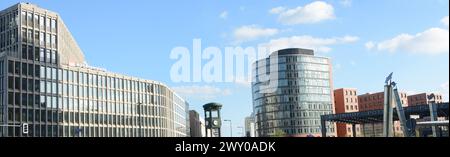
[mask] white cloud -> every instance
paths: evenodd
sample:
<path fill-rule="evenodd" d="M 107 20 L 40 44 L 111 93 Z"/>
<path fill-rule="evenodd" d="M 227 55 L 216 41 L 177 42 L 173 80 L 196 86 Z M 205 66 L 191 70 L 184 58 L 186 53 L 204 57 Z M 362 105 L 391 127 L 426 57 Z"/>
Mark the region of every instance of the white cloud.
<path fill-rule="evenodd" d="M 284 7 L 275 7 L 277 8 L 272 8 L 269 12 L 269 13 L 274 14 L 279 14 L 286 10 L 286 8 Z"/>
<path fill-rule="evenodd" d="M 351 7 L 352 3 L 352 0 L 340 0 L 340 3 L 345 7 Z"/>
<path fill-rule="evenodd" d="M 365 45 L 365 47 L 369 50 L 370 50 L 375 47 L 375 43 L 371 41 L 369 43 L 368 41 Z"/>
<path fill-rule="evenodd" d="M 267 47 L 273 49 L 295 48 L 303 48 L 312 49 L 318 52 L 328 52 L 332 49 L 328 46 L 339 44 L 353 43 L 359 40 L 359 38 L 354 36 L 335 37 L 333 38 L 317 38 L 310 36 L 291 36 L 293 37 L 288 37 L 276 39 L 271 40 L 270 42 L 261 44 L 260 46 Z"/>
<path fill-rule="evenodd" d="M 259 26 L 255 25 L 248 25 L 246 26 L 242 26 L 234 30 L 234 33 L 233 33 L 235 40 L 236 43 L 240 43 L 250 41 L 255 40 L 262 37 L 269 37 L 275 35 L 279 33 L 279 31 L 278 29 L 270 28 L 263 28 Z"/>
<path fill-rule="evenodd" d="M 226 11 L 224 11 L 218 16 L 222 19 L 227 19 L 228 17 L 228 12 Z"/>
<path fill-rule="evenodd" d="M 449 26 L 449 16 L 447 16 L 441 19 L 441 23 L 448 28 Z"/>
<path fill-rule="evenodd" d="M 283 24 L 287 25 L 304 24 L 308 24 L 317 23 L 322 21 L 334 19 L 335 17 L 334 11 L 334 7 L 331 5 L 325 2 L 320 1 L 316 1 L 311 3 L 304 6 L 304 7 L 300 6 L 296 8 L 291 9 L 287 9 L 283 7 L 279 7 L 271 9 L 269 12 L 273 14 L 278 14 L 278 20 Z"/>
<path fill-rule="evenodd" d="M 230 89 L 223 89 L 211 86 L 206 85 L 204 86 L 199 86 L 193 85 L 195 86 L 181 86 L 172 88 L 176 93 L 181 95 L 183 96 L 195 98 L 203 100 L 209 100 L 214 99 L 221 96 L 227 96 L 232 94 L 232 93 Z"/>
<path fill-rule="evenodd" d="M 400 51 L 412 53 L 435 54 L 448 53 L 449 49 L 449 31 L 445 29 L 437 28 L 432 28 L 422 32 L 414 35 L 406 34 L 402 34 L 395 37 L 378 43 L 366 44 L 366 46 L 372 47 L 376 46 L 377 51 L 384 51 L 395 52 Z"/>

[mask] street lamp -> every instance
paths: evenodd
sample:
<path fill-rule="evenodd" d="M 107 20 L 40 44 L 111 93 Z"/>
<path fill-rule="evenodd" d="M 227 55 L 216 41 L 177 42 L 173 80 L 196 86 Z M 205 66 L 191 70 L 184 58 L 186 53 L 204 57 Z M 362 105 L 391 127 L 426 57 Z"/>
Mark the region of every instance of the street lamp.
<path fill-rule="evenodd" d="M 230 137 L 233 137 L 232 128 L 232 121 L 230 120 L 224 120 L 225 122 L 229 122 L 230 124 Z"/>

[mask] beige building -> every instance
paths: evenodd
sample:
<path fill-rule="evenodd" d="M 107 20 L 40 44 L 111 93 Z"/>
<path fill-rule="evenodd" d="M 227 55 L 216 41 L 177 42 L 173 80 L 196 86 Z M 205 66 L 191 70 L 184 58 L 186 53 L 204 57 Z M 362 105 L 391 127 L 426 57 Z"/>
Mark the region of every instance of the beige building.
<path fill-rule="evenodd" d="M 62 19 L 57 13 L 43 9 L 35 5 L 27 3 L 19 3 L 0 12 L 0 81 L 2 85 L 0 89 L 0 123 L 9 127 L 0 127 L 0 137 L 156 137 L 180 137 L 189 135 L 188 103 L 162 83 L 109 72 L 103 69 L 88 66 L 81 50 Z M 25 123 L 29 124 L 29 133 L 24 135 L 19 128 L 13 126 Z"/>

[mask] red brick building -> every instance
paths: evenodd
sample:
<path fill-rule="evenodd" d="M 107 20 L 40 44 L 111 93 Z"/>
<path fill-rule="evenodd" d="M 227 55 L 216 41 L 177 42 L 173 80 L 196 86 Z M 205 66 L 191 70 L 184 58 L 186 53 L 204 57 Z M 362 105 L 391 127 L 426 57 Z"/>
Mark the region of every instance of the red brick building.
<path fill-rule="evenodd" d="M 342 89 L 338 89 L 334 90 L 335 109 L 335 113 L 338 114 L 344 113 L 359 112 L 358 101 L 357 90 L 352 88 L 340 88 Z M 353 135 L 353 130 L 352 125 L 343 124 L 338 122 L 337 127 L 337 136 L 340 137 L 352 137 Z M 356 133 L 357 137 L 362 135 L 360 133 L 360 129 L 359 125 L 356 125 Z"/>
<path fill-rule="evenodd" d="M 412 95 L 408 96 L 408 103 L 410 106 L 414 106 L 419 105 L 429 104 L 431 102 L 428 100 L 428 96 L 431 96 L 429 95 L 434 94 L 435 96 L 435 103 L 441 103 L 443 102 L 443 98 L 441 94 L 431 93 L 422 93 L 420 94 Z"/>

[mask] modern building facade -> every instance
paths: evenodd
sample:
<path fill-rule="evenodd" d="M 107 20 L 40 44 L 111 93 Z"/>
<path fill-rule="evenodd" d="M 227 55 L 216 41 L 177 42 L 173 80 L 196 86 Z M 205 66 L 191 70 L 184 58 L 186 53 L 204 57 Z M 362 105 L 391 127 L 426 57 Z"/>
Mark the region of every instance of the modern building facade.
<path fill-rule="evenodd" d="M 256 132 L 255 119 L 253 115 L 253 114 L 251 115 L 250 116 L 245 118 L 245 125 L 244 130 L 245 128 L 245 135 L 243 136 L 248 137 L 257 137 Z"/>
<path fill-rule="evenodd" d="M 334 90 L 335 113 L 337 114 L 346 113 L 359 112 L 358 104 L 358 100 L 357 89 L 351 88 L 340 88 L 342 89 L 338 89 Z M 337 123 L 336 126 L 336 132 L 338 137 L 353 137 L 353 130 L 357 131 L 356 132 L 356 136 L 361 138 L 361 134 L 360 125 L 356 125 L 355 129 L 352 128 L 352 125 Z"/>
<path fill-rule="evenodd" d="M 177 137 L 189 135 L 188 103 L 162 83 L 112 73 L 102 69 L 88 66 L 81 50 L 58 14 L 27 3 L 19 3 L 0 12 L 0 126 L 0 137 Z M 17 126 L 24 123 L 29 123 L 29 134 L 23 134 Z"/>
<path fill-rule="evenodd" d="M 284 49 L 272 53 L 269 57 L 259 60 L 253 64 L 252 84 L 253 104 L 256 126 L 256 130 L 259 137 L 276 136 L 281 132 L 286 136 L 303 137 L 310 136 L 321 137 L 321 132 L 320 115 L 332 114 L 334 109 L 332 90 L 332 71 L 331 62 L 329 58 L 314 56 L 314 51 L 305 49 Z M 333 123 L 328 123 L 326 128 L 330 135 L 335 135 L 335 127 Z M 276 78 L 272 77 L 266 80 L 262 80 L 260 76 L 268 74 L 270 76 L 277 76 Z M 266 86 L 275 82 L 275 86 Z"/>
<path fill-rule="evenodd" d="M 384 92 L 379 92 L 377 93 L 368 93 L 363 95 L 359 95 L 358 98 L 358 103 L 359 109 L 360 111 L 381 110 L 384 108 Z M 373 124 L 364 124 L 362 128 L 364 136 L 369 137 L 382 137 L 383 135 L 383 124 L 381 123 L 375 123 Z M 403 134 L 400 123 L 396 120 L 394 123 L 394 136 L 398 137 L 402 137 L 404 135 Z M 402 104 L 403 108 L 408 106 L 408 98 L 407 93 L 403 92 L 399 92 L 400 97 Z"/>

